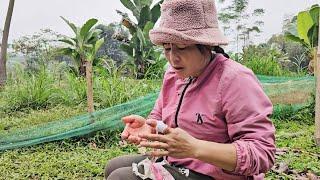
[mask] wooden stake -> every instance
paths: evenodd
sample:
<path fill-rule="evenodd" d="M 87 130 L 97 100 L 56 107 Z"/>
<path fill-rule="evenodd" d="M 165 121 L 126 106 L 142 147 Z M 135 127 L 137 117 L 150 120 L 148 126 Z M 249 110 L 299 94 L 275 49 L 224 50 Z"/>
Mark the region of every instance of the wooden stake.
<path fill-rule="evenodd" d="M 92 123 L 94 123 L 93 115 L 92 113 L 94 112 L 94 108 L 93 93 L 93 73 L 92 62 L 88 61 L 86 61 L 86 73 L 87 89 L 87 98 L 88 112 L 90 115 L 91 120 L 89 121 Z"/>

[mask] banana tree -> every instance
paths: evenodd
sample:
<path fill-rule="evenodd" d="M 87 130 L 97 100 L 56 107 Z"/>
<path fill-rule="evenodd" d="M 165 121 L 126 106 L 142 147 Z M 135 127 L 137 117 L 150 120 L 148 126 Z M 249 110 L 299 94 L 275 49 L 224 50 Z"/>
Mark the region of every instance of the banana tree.
<path fill-rule="evenodd" d="M 319 16 L 320 8 L 318 4 L 314 5 L 310 8 L 311 9 L 305 11 L 299 12 L 297 16 L 293 18 L 292 23 L 288 25 L 288 27 L 285 33 L 285 37 L 289 39 L 299 43 L 304 46 L 307 50 L 309 57 L 311 60 L 309 64 L 309 70 L 313 72 L 317 72 L 317 66 L 315 66 L 317 62 L 316 54 L 317 52 L 318 41 L 319 21 Z"/>
<path fill-rule="evenodd" d="M 117 10 L 117 13 L 122 16 L 122 24 L 130 31 L 131 37 L 130 42 L 122 45 L 121 49 L 128 54 L 129 57 L 133 60 L 136 67 L 137 75 L 138 79 L 144 78 L 145 73 L 151 64 L 155 63 L 156 56 L 155 49 L 149 38 L 149 32 L 154 26 L 160 16 L 160 4 L 164 1 L 162 0 L 151 7 L 152 0 L 120 0 L 123 5 L 132 12 L 133 15 L 136 19 L 137 24 L 129 18 L 128 14 Z"/>
<path fill-rule="evenodd" d="M 94 110 L 93 101 L 93 82 L 92 77 L 93 79 L 92 68 L 92 63 L 96 57 L 96 55 L 99 49 L 104 42 L 104 38 L 100 38 L 101 30 L 92 28 L 99 21 L 96 19 L 89 19 L 82 27 L 78 27 L 74 24 L 70 22 L 65 18 L 61 17 L 69 26 L 73 31 L 75 35 L 74 37 L 67 37 L 67 36 L 63 39 L 58 40 L 68 45 L 67 47 L 60 49 L 61 53 L 62 53 L 76 59 L 79 64 L 80 70 L 83 71 L 83 66 L 85 69 L 85 73 L 87 85 L 87 93 L 88 111 L 91 115 Z M 92 121 L 93 123 L 93 118 Z"/>
<path fill-rule="evenodd" d="M 320 41 L 319 22 L 319 18 L 320 8 L 317 4 L 312 6 L 309 10 L 300 12 L 293 20 L 293 24 L 289 24 L 287 32 L 285 34 L 287 38 L 292 40 L 301 44 L 308 50 L 311 60 L 309 64 L 309 70 L 313 70 L 317 76 L 316 91 L 316 96 L 315 117 L 315 124 L 316 128 L 315 133 L 315 140 L 318 146 L 320 146 L 320 74 L 318 69 L 320 64 L 318 61 L 320 58 L 320 47 L 319 45 Z M 318 55 L 317 52 L 317 45 L 318 47 Z"/>

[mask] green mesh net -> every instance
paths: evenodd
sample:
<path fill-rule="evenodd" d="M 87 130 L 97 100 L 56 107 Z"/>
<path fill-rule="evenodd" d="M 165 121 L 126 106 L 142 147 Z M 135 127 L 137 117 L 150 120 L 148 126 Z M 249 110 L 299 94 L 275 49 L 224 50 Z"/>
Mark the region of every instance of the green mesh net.
<path fill-rule="evenodd" d="M 147 116 L 151 110 L 158 95 L 158 93 L 151 93 L 151 94 L 126 103 L 114 106 L 103 110 L 97 111 L 90 116 L 87 114 L 71 118 L 35 126 L 25 129 L 19 129 L 9 132 L 0 133 L 0 151 L 22 147 L 53 141 L 84 135 L 101 130 L 115 130 L 123 127 L 121 120 L 120 122 L 121 117 L 132 114 L 135 114 L 143 116 Z M 274 107 L 274 114 L 284 111 L 288 108 L 297 110 L 306 104 L 315 88 L 315 81 L 313 77 L 281 77 L 259 76 L 258 77 L 262 84 L 265 91 L 275 106 Z"/>

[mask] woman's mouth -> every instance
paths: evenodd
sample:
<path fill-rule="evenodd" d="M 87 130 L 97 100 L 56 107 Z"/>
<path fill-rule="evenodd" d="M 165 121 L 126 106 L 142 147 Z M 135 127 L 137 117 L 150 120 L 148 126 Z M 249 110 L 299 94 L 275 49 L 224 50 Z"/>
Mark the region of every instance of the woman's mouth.
<path fill-rule="evenodd" d="M 172 67 L 176 70 L 179 71 L 185 68 L 181 67 Z"/>

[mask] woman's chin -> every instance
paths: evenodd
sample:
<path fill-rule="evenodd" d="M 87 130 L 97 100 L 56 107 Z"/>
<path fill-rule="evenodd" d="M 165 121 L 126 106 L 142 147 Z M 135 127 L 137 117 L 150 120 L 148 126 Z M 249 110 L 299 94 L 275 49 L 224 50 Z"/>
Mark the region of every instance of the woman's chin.
<path fill-rule="evenodd" d="M 184 69 L 181 69 L 179 70 L 176 69 L 174 70 L 178 77 L 183 79 L 186 78 L 190 77 L 191 75 L 187 73 L 186 73 Z"/>
<path fill-rule="evenodd" d="M 182 73 L 176 72 L 177 76 L 182 79 L 184 79 L 188 77 L 190 76 L 186 76 L 188 75 Z"/>

